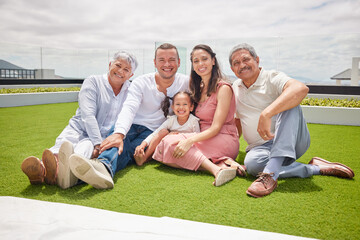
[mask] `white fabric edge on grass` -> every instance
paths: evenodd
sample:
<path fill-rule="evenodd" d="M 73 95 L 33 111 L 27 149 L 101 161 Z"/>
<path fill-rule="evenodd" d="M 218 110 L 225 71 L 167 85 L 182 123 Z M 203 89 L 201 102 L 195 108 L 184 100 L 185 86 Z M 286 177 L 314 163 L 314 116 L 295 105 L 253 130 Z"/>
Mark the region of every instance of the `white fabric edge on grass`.
<path fill-rule="evenodd" d="M 46 239 L 50 240 L 61 239 L 97 239 L 95 240 L 109 238 L 132 240 L 146 240 L 176 240 L 181 239 L 185 240 L 240 239 L 246 238 L 253 239 L 272 239 L 276 240 L 289 239 L 305 239 L 305 238 L 282 234 L 205 223 L 197 222 L 166 217 L 152 217 L 121 213 L 87 207 L 75 205 L 42 201 L 22 198 L 2 196 L 0 199 L 0 239 L 4 240 L 11 239 Z"/>

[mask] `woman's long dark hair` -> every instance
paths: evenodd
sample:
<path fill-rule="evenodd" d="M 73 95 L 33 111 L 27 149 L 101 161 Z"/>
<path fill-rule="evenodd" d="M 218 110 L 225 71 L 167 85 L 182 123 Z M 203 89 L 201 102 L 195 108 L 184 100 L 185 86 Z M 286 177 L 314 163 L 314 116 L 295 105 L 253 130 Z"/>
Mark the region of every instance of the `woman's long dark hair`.
<path fill-rule="evenodd" d="M 193 53 L 197 50 L 204 50 L 208 53 L 210 54 L 211 58 L 215 60 L 215 64 L 212 69 L 211 77 L 206 92 L 207 90 L 207 95 L 210 96 L 212 92 L 216 92 L 216 89 L 218 81 L 223 78 L 223 76 L 220 69 L 219 64 L 217 60 L 216 55 L 213 51 L 209 46 L 203 44 L 199 44 L 194 47 L 190 55 L 190 59 L 193 64 Z M 189 87 L 193 97 L 194 100 L 197 104 L 200 100 L 201 96 L 201 92 L 202 90 L 200 86 L 202 81 L 201 78 L 195 71 L 192 63 L 191 70 Z"/>

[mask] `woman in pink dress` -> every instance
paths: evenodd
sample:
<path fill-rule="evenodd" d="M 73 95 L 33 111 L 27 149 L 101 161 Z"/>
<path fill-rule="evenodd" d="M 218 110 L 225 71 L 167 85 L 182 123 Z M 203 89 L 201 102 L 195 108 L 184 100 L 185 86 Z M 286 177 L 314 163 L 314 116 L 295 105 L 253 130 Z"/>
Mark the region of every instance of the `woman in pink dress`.
<path fill-rule="evenodd" d="M 157 147 L 153 156 L 154 159 L 172 167 L 193 170 L 207 170 L 215 176 L 214 186 L 220 186 L 233 179 L 237 174 L 242 176 L 246 175 L 244 167 L 233 160 L 237 157 L 239 150 L 239 139 L 237 129 L 234 121 L 235 105 L 235 99 L 232 88 L 230 84 L 222 80 L 222 75 L 215 54 L 209 46 L 205 45 L 198 45 L 193 48 L 191 55 L 192 68 L 190 78 L 190 89 L 197 105 L 195 110 L 195 114 L 200 120 L 200 133 L 187 133 L 171 134 L 165 137 Z"/>

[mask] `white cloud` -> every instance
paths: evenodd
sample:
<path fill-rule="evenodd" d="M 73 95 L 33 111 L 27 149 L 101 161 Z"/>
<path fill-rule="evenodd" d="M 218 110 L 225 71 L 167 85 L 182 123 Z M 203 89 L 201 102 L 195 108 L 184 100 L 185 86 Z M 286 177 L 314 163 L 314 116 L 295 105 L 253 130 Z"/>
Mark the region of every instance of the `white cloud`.
<path fill-rule="evenodd" d="M 57 47 L 112 48 L 120 46 L 138 48 L 151 46 L 157 40 L 173 40 L 224 39 L 244 37 L 252 37 L 302 35 L 318 33 L 355 32 L 360 22 L 359 1 L 314 1 L 310 0 L 300 1 L 274 1 L 260 0 L 255 2 L 232 0 L 223 1 L 211 0 L 202 0 L 194 1 L 190 0 L 176 1 L 154 0 L 156 1 L 136 0 L 129 1 L 113 0 L 92 1 L 86 0 L 71 1 L 39 0 L 32 1 L 22 0 L 2 0 L 0 11 L 0 20 L 3 24 L 0 28 L 3 36 L 1 41 L 27 43 Z"/>
<path fill-rule="evenodd" d="M 70 0 L 0 0 L 0 24 L 1 42 L 28 44 L 50 48 L 81 49 L 101 49 L 106 50 L 105 55 L 109 55 L 106 49 L 154 49 L 154 43 L 167 41 L 181 44 L 190 48 L 198 43 L 207 43 L 219 52 L 223 65 L 227 68 L 227 53 L 233 45 L 241 41 L 250 41 L 257 49 L 260 55 L 265 57 L 261 60 L 268 67 L 280 67 L 285 66 L 296 74 L 301 71 L 296 64 L 285 63 L 287 58 L 297 56 L 297 63 L 301 62 L 301 58 L 306 58 L 320 65 L 319 55 L 323 58 L 324 52 L 332 56 L 340 56 L 339 51 L 343 53 L 340 59 L 347 59 L 353 54 L 360 54 L 358 44 L 351 38 L 346 44 L 346 33 L 359 33 L 360 19 L 360 0 L 304 0 L 300 1 L 266 0 L 259 0 L 254 2 L 242 0 L 184 0 L 180 1 L 158 0 L 149 1 L 145 0 L 78 0 L 74 1 Z M 322 46 L 321 42 L 311 44 L 312 39 L 321 40 L 321 35 L 332 36 L 340 36 L 342 46 L 330 49 L 311 50 L 312 54 L 308 53 L 302 46 L 313 47 Z M 322 71 L 341 71 L 345 67 L 341 63 L 335 70 L 326 69 Z M 278 57 L 278 49 L 286 49 L 289 53 L 282 52 Z M 305 64 L 305 60 L 300 65 L 311 68 L 311 64 Z M 281 48 L 278 47 L 279 42 L 285 45 Z M 317 75 L 311 70 L 308 75 Z M 319 78 L 326 78 L 329 76 L 315 76 Z M 39 50 L 35 48 L 36 56 Z M 291 42 L 292 38 L 297 44 Z"/>

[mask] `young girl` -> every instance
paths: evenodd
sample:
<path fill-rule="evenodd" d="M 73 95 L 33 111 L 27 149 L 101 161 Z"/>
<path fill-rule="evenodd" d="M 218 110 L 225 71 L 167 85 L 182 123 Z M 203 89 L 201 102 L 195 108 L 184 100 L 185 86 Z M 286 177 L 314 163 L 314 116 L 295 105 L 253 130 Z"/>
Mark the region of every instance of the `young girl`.
<path fill-rule="evenodd" d="M 162 139 L 164 137 L 171 132 L 175 134 L 179 132 L 186 133 L 196 132 L 200 132 L 199 119 L 190 113 L 194 108 L 194 104 L 193 100 L 188 92 L 179 92 L 174 95 L 173 100 L 171 107 L 175 115 L 171 116 L 156 130 L 143 141 L 140 145 L 136 147 L 134 155 L 135 160 L 136 164 L 140 166 L 146 162 L 151 159 L 153 153 L 156 147 Z M 168 113 L 168 105 L 163 103 L 163 110 L 166 117 Z M 145 152 L 146 146 L 147 148 Z"/>

